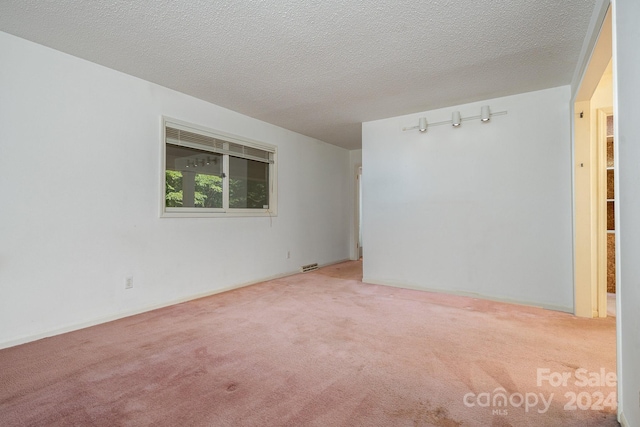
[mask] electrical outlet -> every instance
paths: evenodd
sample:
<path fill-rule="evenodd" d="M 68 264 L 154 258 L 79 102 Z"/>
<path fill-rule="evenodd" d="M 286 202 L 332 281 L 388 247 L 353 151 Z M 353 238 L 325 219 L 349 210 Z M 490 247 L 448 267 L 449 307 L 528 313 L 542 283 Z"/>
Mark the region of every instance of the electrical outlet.
<path fill-rule="evenodd" d="M 127 277 L 125 280 L 125 289 L 129 289 L 133 288 L 133 277 Z"/>

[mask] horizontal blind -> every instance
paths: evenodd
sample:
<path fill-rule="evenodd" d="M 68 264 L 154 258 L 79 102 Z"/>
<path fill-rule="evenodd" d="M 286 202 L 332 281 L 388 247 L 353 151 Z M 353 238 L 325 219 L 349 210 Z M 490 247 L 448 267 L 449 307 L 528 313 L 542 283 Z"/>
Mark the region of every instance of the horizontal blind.
<path fill-rule="evenodd" d="M 183 146 L 191 148 L 198 148 L 217 153 L 230 155 L 236 157 L 267 163 L 274 163 L 272 154 L 274 152 L 257 148 L 199 133 L 185 130 L 167 123 L 165 127 L 165 142 L 169 144 Z"/>

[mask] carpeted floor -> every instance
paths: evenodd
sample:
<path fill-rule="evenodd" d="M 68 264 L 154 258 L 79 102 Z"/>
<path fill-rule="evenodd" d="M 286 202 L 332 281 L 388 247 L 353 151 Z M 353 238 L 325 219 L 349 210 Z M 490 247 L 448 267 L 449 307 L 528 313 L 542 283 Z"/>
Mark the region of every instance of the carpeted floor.
<path fill-rule="evenodd" d="M 580 319 L 564 313 L 461 297 L 361 284 L 361 262 L 348 262 L 308 273 L 275 280 L 0 351 L 0 426 L 408 426 L 615 426 L 615 319 Z"/>

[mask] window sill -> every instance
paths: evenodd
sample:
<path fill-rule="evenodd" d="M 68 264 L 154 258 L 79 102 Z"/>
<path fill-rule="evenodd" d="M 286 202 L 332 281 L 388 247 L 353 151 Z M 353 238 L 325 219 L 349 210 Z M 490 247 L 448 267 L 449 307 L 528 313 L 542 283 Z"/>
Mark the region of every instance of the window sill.
<path fill-rule="evenodd" d="M 220 211 L 184 210 L 179 210 L 166 211 L 162 211 L 160 215 L 161 218 L 221 218 L 244 217 L 277 217 L 277 212 L 266 210 L 244 210 Z"/>

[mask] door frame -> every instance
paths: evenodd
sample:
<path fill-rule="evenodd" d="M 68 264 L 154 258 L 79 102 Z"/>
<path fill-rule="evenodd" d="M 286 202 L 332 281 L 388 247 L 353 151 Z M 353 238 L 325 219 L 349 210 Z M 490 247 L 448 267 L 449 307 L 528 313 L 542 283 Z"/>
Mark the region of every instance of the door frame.
<path fill-rule="evenodd" d="M 356 164 L 354 172 L 355 176 L 354 185 L 355 185 L 354 194 L 354 216 L 353 220 L 354 226 L 353 235 L 352 260 L 358 260 L 363 256 L 362 252 L 362 248 L 360 244 L 361 214 L 361 192 L 362 164 Z"/>
<path fill-rule="evenodd" d="M 597 110 L 596 124 L 597 128 L 597 145 L 598 155 L 596 171 L 597 177 L 597 251 L 598 255 L 597 257 L 596 296 L 598 317 L 607 317 L 607 297 L 608 252 L 607 243 L 608 236 L 607 217 L 607 117 L 614 114 L 613 107 L 605 107 Z"/>
<path fill-rule="evenodd" d="M 571 103 L 573 205 L 573 216 L 574 290 L 574 314 L 581 317 L 595 317 L 606 316 L 606 217 L 602 218 L 602 207 L 606 216 L 606 201 L 601 208 L 599 187 L 604 186 L 606 182 L 600 183 L 600 179 L 607 179 L 599 165 L 602 158 L 598 141 L 598 111 L 591 109 L 591 99 L 612 57 L 612 12 L 609 1 L 602 1 L 598 12 L 594 12 L 593 25 L 594 40 L 590 51 L 584 53 L 588 60 Z M 604 299 L 600 286 L 602 274 L 601 261 L 604 261 Z M 604 239 L 600 237 L 601 223 L 604 230 Z M 602 240 L 604 240 L 604 253 L 601 248 Z"/>

